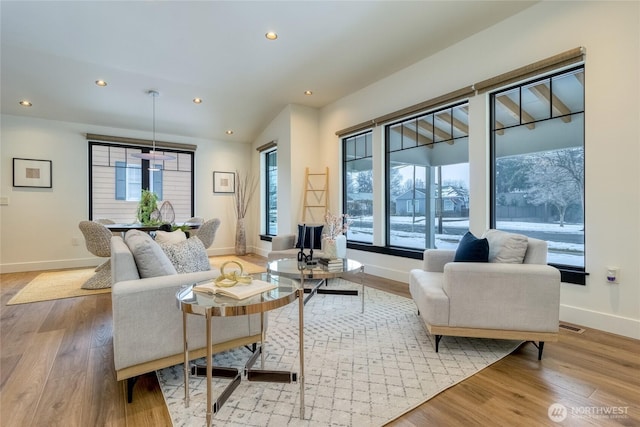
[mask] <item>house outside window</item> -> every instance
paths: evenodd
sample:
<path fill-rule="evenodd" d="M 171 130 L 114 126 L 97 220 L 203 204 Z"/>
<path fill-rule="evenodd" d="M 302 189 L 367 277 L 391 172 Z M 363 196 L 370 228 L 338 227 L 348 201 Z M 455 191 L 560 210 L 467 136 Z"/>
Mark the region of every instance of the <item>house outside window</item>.
<path fill-rule="evenodd" d="M 584 271 L 584 155 L 584 66 L 533 80 L 491 94 L 491 143 L 492 177 L 491 227 L 516 232 L 547 241 L 549 246 L 548 262 L 553 265 Z"/>
<path fill-rule="evenodd" d="M 468 102 L 463 103 L 423 113 L 385 126 L 386 160 L 386 212 L 387 230 L 386 243 L 388 247 L 412 250 L 422 250 L 426 248 L 455 248 L 459 240 L 469 227 L 468 191 L 469 184 L 468 145 Z"/>
<path fill-rule="evenodd" d="M 265 214 L 266 234 L 273 236 L 277 235 L 277 217 L 278 213 L 277 206 L 277 195 L 278 185 L 277 174 L 278 170 L 277 161 L 277 150 L 275 149 L 264 153 L 265 165 L 265 188 L 266 192 L 265 205 Z"/>
<path fill-rule="evenodd" d="M 349 241 L 369 244 L 373 243 L 373 173 L 372 150 L 372 130 L 360 134 L 343 138 L 342 142 L 343 150 L 343 199 L 344 213 L 348 215 L 352 222 L 347 233 L 347 240 Z"/>
<path fill-rule="evenodd" d="M 194 204 L 193 175 L 194 154 L 190 152 L 169 152 L 175 160 L 157 161 L 151 166 L 148 161 L 130 156 L 143 150 L 139 147 L 89 141 L 89 169 L 90 173 L 89 200 L 89 219 L 107 218 L 119 223 L 130 223 L 136 221 L 137 204 L 140 198 L 142 189 L 148 189 L 158 196 L 160 209 L 163 202 L 170 201 L 175 213 L 174 222 L 183 222 L 192 217 Z"/>

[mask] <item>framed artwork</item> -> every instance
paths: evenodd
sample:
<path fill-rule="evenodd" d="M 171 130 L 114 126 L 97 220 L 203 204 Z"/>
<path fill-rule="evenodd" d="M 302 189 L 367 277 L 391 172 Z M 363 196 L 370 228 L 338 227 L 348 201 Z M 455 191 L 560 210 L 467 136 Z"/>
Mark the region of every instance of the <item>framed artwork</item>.
<path fill-rule="evenodd" d="M 213 193 L 235 193 L 235 172 L 227 172 L 213 171 Z"/>
<path fill-rule="evenodd" d="M 13 187 L 52 188 L 52 160 L 44 160 L 17 158 L 13 158 Z"/>

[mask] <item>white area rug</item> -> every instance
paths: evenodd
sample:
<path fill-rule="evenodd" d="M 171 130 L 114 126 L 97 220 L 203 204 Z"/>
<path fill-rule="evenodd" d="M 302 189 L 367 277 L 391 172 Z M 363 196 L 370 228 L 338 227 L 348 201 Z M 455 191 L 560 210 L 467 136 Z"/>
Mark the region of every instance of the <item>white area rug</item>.
<path fill-rule="evenodd" d="M 426 331 L 411 299 L 369 288 L 365 288 L 365 314 L 360 313 L 361 296 L 316 295 L 306 304 L 304 313 L 305 331 L 305 420 L 299 418 L 299 385 L 243 381 L 213 419 L 213 425 L 236 426 L 379 426 L 429 399 L 445 389 L 476 373 L 512 352 L 521 343 L 514 341 L 444 337 L 440 343 L 439 353 L 435 353 L 433 339 Z M 205 426 L 206 400 L 206 378 L 190 378 L 191 405 L 185 409 L 182 364 L 156 372 L 175 427 Z M 298 350 L 298 302 L 270 312 L 265 353 L 265 368 L 299 371 Z M 214 356 L 214 364 L 242 368 L 250 355 L 247 349 L 241 348 Z M 332 281 L 331 287 L 361 289 L 357 284 L 337 279 Z M 229 380 L 214 378 L 214 401 Z"/>

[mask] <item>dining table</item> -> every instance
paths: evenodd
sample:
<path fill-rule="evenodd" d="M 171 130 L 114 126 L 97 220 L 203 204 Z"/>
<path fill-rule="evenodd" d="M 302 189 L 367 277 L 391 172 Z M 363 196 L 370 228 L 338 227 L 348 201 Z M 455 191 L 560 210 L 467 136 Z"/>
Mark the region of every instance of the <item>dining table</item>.
<path fill-rule="evenodd" d="M 125 233 L 130 230 L 138 230 L 146 232 L 151 232 L 160 230 L 163 224 L 153 225 L 147 225 L 140 223 L 116 223 L 112 224 L 104 224 L 107 228 L 113 232 Z M 199 223 L 192 223 L 187 222 L 180 224 L 174 224 L 180 226 L 186 226 L 190 230 L 197 229 L 202 225 Z"/>

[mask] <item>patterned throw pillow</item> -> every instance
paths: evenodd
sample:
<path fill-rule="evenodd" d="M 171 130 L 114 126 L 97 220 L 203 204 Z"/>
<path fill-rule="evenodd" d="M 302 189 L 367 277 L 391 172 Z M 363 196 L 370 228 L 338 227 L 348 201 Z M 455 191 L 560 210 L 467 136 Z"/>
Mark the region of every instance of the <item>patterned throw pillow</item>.
<path fill-rule="evenodd" d="M 205 247 L 201 240 L 196 235 L 178 243 L 160 245 L 163 250 L 179 274 L 200 271 L 205 271 L 211 269 Z"/>

